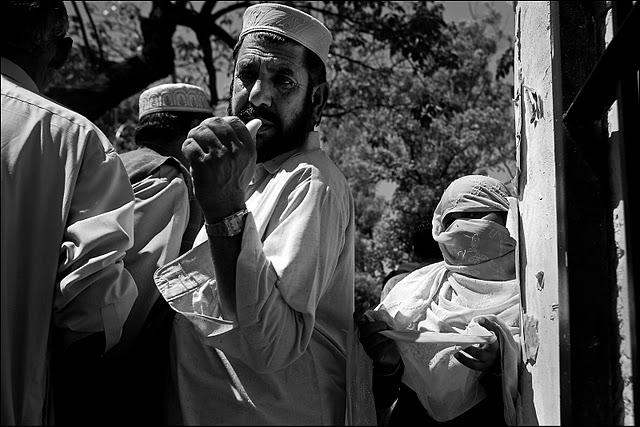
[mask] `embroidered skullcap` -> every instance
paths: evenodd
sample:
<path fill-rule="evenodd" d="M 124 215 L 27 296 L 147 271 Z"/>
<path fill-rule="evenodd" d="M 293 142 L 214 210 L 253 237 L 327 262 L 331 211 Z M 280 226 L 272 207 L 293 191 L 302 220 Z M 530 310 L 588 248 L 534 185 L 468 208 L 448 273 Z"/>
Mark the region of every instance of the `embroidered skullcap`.
<path fill-rule="evenodd" d="M 326 67 L 330 45 L 332 41 L 332 35 L 322 22 L 306 13 L 286 5 L 271 3 L 260 3 L 247 8 L 243 16 L 243 23 L 240 38 L 252 32 L 263 31 L 274 33 L 292 39 L 313 52 L 320 58 Z"/>
<path fill-rule="evenodd" d="M 206 93 L 198 86 L 182 83 L 177 83 L 173 84 L 166 84 L 155 86 L 146 90 L 140 95 L 139 102 L 139 119 L 148 114 L 159 112 L 183 112 L 206 113 L 212 114 L 212 110 Z"/>

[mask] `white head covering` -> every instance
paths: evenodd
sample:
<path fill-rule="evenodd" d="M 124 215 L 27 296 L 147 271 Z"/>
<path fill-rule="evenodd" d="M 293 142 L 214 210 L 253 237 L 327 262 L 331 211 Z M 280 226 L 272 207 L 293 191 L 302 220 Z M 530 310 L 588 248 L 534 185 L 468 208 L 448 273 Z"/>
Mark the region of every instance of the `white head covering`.
<path fill-rule="evenodd" d="M 447 214 L 454 212 L 485 212 L 502 211 L 507 212 L 509 209 L 508 192 L 505 186 L 497 179 L 482 175 L 467 175 L 453 181 L 444 192 L 439 203 L 435 209 L 433 221 L 433 234 L 434 238 L 443 231 L 442 221 Z"/>
<path fill-rule="evenodd" d="M 466 368 L 454 356 L 461 347 L 488 342 L 496 339 L 500 340 L 503 403 L 505 421 L 509 424 L 515 423 L 516 415 L 519 346 L 519 287 L 513 272 L 515 242 L 505 227 L 491 221 L 479 219 L 458 219 L 445 230 L 441 220 L 450 212 L 476 212 L 509 211 L 506 188 L 497 180 L 485 176 L 471 175 L 455 180 L 445 191 L 435 211 L 433 221 L 433 237 L 439 244 L 445 260 L 417 270 L 399 282 L 382 301 L 376 309 L 376 317 L 389 323 L 393 330 L 381 333 L 396 340 L 405 366 L 402 381 L 415 391 L 421 403 L 436 421 L 448 421 L 467 411 L 486 397 L 486 391 L 479 381 L 480 372 Z M 483 317 L 491 320 L 499 326 L 497 336 L 479 325 L 478 321 Z"/>
<path fill-rule="evenodd" d="M 209 100 L 204 90 L 197 86 L 183 83 L 174 83 L 155 86 L 146 90 L 140 95 L 139 102 L 139 119 L 148 114 L 159 112 L 186 112 L 205 113 L 212 114 L 213 110 L 209 104 Z"/>
<path fill-rule="evenodd" d="M 282 4 L 270 3 L 260 3 L 247 8 L 243 16 L 243 23 L 240 38 L 251 32 L 264 31 L 274 33 L 291 39 L 312 51 L 320 58 L 326 67 L 330 45 L 332 41 L 332 35 L 322 22 L 310 15 L 294 8 Z"/>

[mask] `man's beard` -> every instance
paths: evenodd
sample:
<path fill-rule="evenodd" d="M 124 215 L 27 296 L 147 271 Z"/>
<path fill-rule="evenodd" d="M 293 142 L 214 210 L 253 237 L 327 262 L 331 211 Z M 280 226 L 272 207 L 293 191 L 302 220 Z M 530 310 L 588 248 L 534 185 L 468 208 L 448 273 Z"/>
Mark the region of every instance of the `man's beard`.
<path fill-rule="evenodd" d="M 238 116 L 245 124 L 254 119 L 258 118 L 264 119 L 272 123 L 275 133 L 266 140 L 260 140 L 257 146 L 257 163 L 261 163 L 269 160 L 283 153 L 299 148 L 305 143 L 308 132 L 312 129 L 312 87 L 309 83 L 302 110 L 295 116 L 291 125 L 288 129 L 284 129 L 279 116 L 265 107 L 261 106 L 256 107 L 250 103 L 235 114 L 232 110 L 231 101 L 233 94 L 231 95 L 227 110 L 228 114 Z M 256 137 L 262 139 L 260 135 Z"/>

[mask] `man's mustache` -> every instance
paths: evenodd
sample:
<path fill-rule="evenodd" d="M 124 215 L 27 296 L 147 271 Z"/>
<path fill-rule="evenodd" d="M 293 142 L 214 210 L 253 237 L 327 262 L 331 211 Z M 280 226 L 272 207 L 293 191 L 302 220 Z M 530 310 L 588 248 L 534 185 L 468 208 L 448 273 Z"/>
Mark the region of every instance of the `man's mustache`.
<path fill-rule="evenodd" d="M 280 128 L 280 121 L 278 115 L 268 110 L 263 107 L 256 107 L 250 104 L 248 106 L 240 110 L 237 115 L 245 124 L 254 119 L 263 119 L 271 123 L 276 127 Z"/>

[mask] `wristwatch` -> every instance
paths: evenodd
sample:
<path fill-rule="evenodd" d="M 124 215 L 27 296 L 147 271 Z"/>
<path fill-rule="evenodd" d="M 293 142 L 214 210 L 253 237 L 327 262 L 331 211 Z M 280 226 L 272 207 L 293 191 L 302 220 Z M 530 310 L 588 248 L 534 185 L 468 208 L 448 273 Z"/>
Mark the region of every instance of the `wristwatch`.
<path fill-rule="evenodd" d="M 213 224 L 205 223 L 205 228 L 208 236 L 229 237 L 235 236 L 242 232 L 248 212 L 247 208 L 244 208 L 232 214 Z"/>

